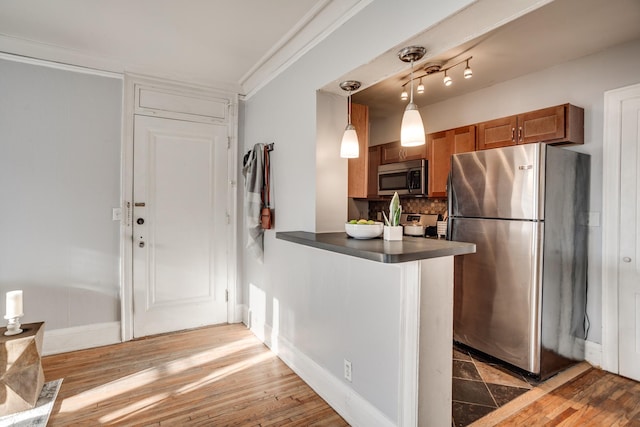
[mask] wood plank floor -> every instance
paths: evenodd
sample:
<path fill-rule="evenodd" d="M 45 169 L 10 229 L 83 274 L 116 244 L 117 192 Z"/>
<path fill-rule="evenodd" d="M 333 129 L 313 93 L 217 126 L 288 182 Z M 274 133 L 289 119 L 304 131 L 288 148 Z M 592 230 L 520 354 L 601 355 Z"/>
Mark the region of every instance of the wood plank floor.
<path fill-rule="evenodd" d="M 640 383 L 607 372 L 599 369 L 590 368 L 580 375 L 529 404 L 513 415 L 493 425 L 502 426 L 575 426 L 586 427 L 619 426 L 640 426 Z"/>
<path fill-rule="evenodd" d="M 221 325 L 143 339 L 115 345 L 43 357 L 46 382 L 64 377 L 48 426 L 96 425 L 165 426 L 347 426 L 346 422 L 242 325 Z M 533 390 L 509 404 L 508 414 L 500 414 L 501 408 L 476 422 L 473 426 L 640 426 L 640 383 L 587 366 L 569 380 L 550 379 L 557 383 L 547 391 Z"/>
<path fill-rule="evenodd" d="M 178 426 L 344 426 L 348 424 L 248 330 L 242 325 L 221 325 L 143 339 L 110 346 L 43 357 L 42 361 L 46 381 L 64 378 L 58 397 L 49 421 L 49 426 L 87 425 Z"/>

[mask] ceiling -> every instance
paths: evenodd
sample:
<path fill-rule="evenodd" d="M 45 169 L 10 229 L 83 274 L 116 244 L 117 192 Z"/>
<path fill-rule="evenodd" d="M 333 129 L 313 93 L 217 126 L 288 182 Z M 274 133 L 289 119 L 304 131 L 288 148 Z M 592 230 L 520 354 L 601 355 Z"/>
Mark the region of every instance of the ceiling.
<path fill-rule="evenodd" d="M 420 95 L 414 94 L 414 102 L 421 106 L 432 104 L 484 88 L 505 81 L 603 50 L 608 47 L 640 38 L 640 0 L 556 0 L 548 4 L 475 39 L 435 56 L 429 56 L 430 44 L 434 42 L 428 31 L 411 43 L 427 47 L 427 56 L 414 65 L 414 76 L 422 75 L 425 63 L 440 62 L 447 66 L 472 56 L 470 63 L 473 73 L 472 79 L 464 79 L 462 75 L 465 67 L 464 63 L 453 68 L 448 73 L 454 80 L 451 86 L 445 87 L 443 83 L 443 73 L 437 73 L 423 79 L 425 93 Z M 410 64 L 406 64 L 402 72 L 354 93 L 352 98 L 353 102 L 369 105 L 369 115 L 372 120 L 401 114 L 407 102 L 400 99 L 403 84 L 409 81 Z M 355 70 L 346 78 L 357 79 L 360 70 Z M 603 73 L 609 67 L 615 67 L 615 64 L 603 64 Z M 403 64 L 393 51 L 396 62 Z"/>
<path fill-rule="evenodd" d="M 229 87 L 243 94 L 253 90 L 268 73 L 260 69 L 269 68 L 276 69 L 296 54 L 309 47 L 309 42 L 347 17 L 363 2 L 359 0 L 204 0 L 92 0 L 1 0 L 0 5 L 0 51 L 110 71 L 139 73 L 202 84 Z"/>
<path fill-rule="evenodd" d="M 251 94 L 293 60 L 368 4 L 371 0 L 159 0 L 1 0 L 0 5 L 0 51 L 108 71 L 136 73 L 225 88 L 244 94 Z M 467 9 L 413 39 L 411 43 L 426 46 L 428 55 L 415 66 L 417 73 L 428 62 L 440 61 L 446 66 L 472 55 L 473 79 L 461 79 L 464 64 L 449 71 L 455 82 L 449 88 L 442 85 L 442 74 L 434 74 L 425 79 L 426 92 L 414 99 L 419 106 L 431 104 L 602 50 L 613 45 L 640 38 L 640 0 L 556 0 L 528 14 L 488 33 L 455 47 L 447 46 L 454 37 L 446 21 L 464 25 L 477 18 L 473 8 Z M 375 59 L 343 77 L 363 81 L 363 87 L 353 95 L 353 101 L 369 105 L 372 120 L 402 111 L 407 101 L 400 101 L 401 86 L 408 81 L 409 65 L 398 60 L 395 51 L 386 53 L 390 58 Z M 394 69 L 401 72 L 379 81 L 381 75 L 374 65 L 377 60 L 398 62 Z M 334 81 L 328 90 L 345 95 Z M 476 2 L 490 8 L 495 1 Z"/>

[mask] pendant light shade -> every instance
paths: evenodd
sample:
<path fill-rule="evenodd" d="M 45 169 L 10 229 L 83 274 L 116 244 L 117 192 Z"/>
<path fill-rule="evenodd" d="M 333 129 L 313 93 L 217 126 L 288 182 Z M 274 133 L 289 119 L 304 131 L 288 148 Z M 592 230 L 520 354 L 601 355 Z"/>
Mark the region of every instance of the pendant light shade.
<path fill-rule="evenodd" d="M 411 62 L 410 89 L 410 99 L 409 103 L 406 107 L 401 124 L 401 139 L 400 137 L 401 146 L 409 147 L 423 145 L 425 144 L 425 134 L 423 122 L 417 106 L 413 101 L 413 62 L 422 58 L 426 52 L 426 48 L 419 46 L 411 46 L 401 50 L 398 54 L 399 58 L 404 62 Z"/>
<path fill-rule="evenodd" d="M 409 103 L 406 108 L 402 119 L 401 128 L 401 146 L 417 146 L 425 144 L 425 132 L 423 122 L 417 105 L 413 103 Z"/>
<path fill-rule="evenodd" d="M 350 122 L 346 127 L 342 139 L 340 153 L 340 157 L 345 158 L 355 158 L 359 157 L 359 142 L 355 128 Z"/>
<path fill-rule="evenodd" d="M 355 128 L 351 122 L 351 92 L 358 89 L 360 87 L 361 83 L 357 81 L 345 81 L 340 84 L 341 89 L 349 92 L 347 99 L 348 103 L 348 123 L 345 129 L 342 139 L 340 151 L 340 157 L 345 158 L 359 158 L 359 142 Z"/>

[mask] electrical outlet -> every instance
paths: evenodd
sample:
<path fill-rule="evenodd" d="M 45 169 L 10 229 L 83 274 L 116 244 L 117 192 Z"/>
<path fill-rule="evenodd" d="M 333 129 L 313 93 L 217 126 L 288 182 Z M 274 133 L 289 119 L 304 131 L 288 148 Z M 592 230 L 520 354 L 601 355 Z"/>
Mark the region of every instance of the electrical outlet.
<path fill-rule="evenodd" d="M 344 360 L 344 377 L 347 381 L 351 382 L 352 380 L 352 365 L 350 361 L 345 359 Z"/>

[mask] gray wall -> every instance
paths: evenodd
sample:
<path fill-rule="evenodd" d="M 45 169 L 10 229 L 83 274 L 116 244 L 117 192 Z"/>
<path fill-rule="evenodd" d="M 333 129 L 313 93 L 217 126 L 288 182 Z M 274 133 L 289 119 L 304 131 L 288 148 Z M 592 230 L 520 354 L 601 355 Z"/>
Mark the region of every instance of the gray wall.
<path fill-rule="evenodd" d="M 119 222 L 112 221 L 112 208 L 119 207 L 122 98 L 122 79 L 113 78 L 0 59 L 0 199 L 3 209 L 0 219 L 0 290 L 3 311 L 5 292 L 21 288 L 24 292 L 24 316 L 21 323 L 44 321 L 48 330 L 119 320 L 120 254 Z"/>

